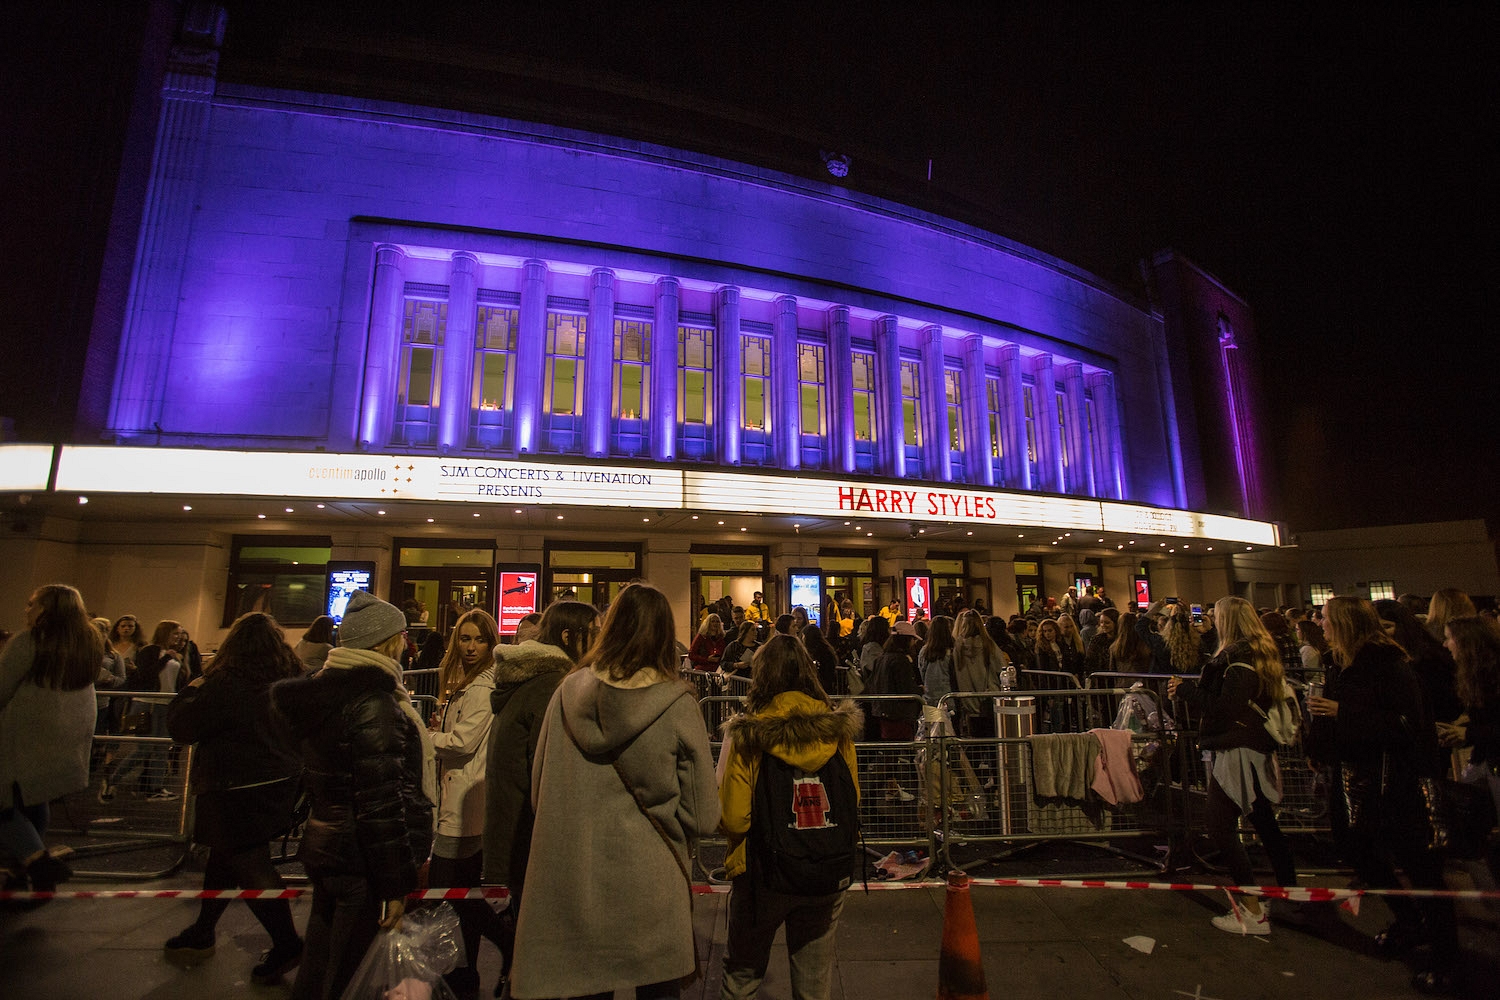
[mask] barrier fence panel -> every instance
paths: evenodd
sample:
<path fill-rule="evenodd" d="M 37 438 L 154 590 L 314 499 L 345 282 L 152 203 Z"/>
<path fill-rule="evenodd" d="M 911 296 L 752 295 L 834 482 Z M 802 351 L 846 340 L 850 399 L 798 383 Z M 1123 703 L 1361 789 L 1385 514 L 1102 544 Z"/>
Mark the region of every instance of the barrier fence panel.
<path fill-rule="evenodd" d="M 101 879 L 162 877 L 177 869 L 188 857 L 193 806 L 187 791 L 192 765 L 192 748 L 174 745 L 166 733 L 166 707 L 173 697 L 172 693 L 98 692 L 109 704 L 104 713 L 127 731 L 99 733 L 94 737 L 90 759 L 90 785 L 53 803 L 48 839 L 69 847 L 73 853 L 69 863 L 80 877 Z"/>
<path fill-rule="evenodd" d="M 1177 831 L 1175 795 L 1167 779 L 1173 747 L 1162 732 L 1149 730 L 1118 737 L 1129 746 L 1125 760 L 1110 763 L 1135 774 L 1140 784 L 1140 799 L 1111 805 L 1095 788 L 1115 786 L 1095 782 L 1105 745 L 1087 729 L 1108 727 L 1089 724 L 1105 717 L 1110 705 L 1129 693 L 1125 689 L 1065 690 L 1051 688 L 1026 691 L 988 692 L 956 692 L 943 698 L 940 707 L 946 716 L 959 700 L 979 698 L 991 701 L 996 718 L 996 738 L 953 737 L 949 728 L 929 737 L 924 748 L 924 800 L 933 802 L 946 861 L 953 865 L 952 847 L 956 842 L 1020 845 L 1056 840 L 1097 842 L 1159 833 L 1170 844 Z M 1063 731 L 1067 721 L 1079 728 Z"/>
<path fill-rule="evenodd" d="M 881 740 L 856 743 L 856 752 L 861 799 L 862 836 L 866 845 L 885 847 L 925 845 L 931 853 L 937 824 L 930 797 L 924 792 L 927 747 L 924 740 L 914 738 L 910 740 Z M 856 699 L 868 719 L 878 707 L 902 706 L 902 714 L 920 718 L 922 702 L 919 696 L 897 695 L 863 695 Z M 867 724 L 867 735 L 873 731 Z"/>
<path fill-rule="evenodd" d="M 423 668 L 402 671 L 403 684 L 413 696 L 421 695 L 436 699 L 440 693 L 439 668 Z"/>
<path fill-rule="evenodd" d="M 1038 732 L 1079 732 L 1098 722 L 1075 714 L 1083 706 L 1070 695 L 1083 687 L 1075 675 L 1067 671 L 1027 670 L 1018 670 L 1017 683 L 1019 687 L 1037 692 Z M 1053 692 L 1063 692 L 1054 697 Z"/>

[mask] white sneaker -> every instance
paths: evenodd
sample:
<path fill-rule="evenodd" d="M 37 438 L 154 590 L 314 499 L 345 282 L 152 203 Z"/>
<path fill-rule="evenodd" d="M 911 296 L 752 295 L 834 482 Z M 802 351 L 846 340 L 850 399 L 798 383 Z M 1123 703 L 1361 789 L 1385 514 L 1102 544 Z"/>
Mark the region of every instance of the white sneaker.
<path fill-rule="evenodd" d="M 179 798 L 177 794 L 165 788 L 162 788 L 145 797 L 149 801 L 173 801 Z"/>
<path fill-rule="evenodd" d="M 915 800 L 916 796 L 914 794 L 903 789 L 898 786 L 890 789 L 886 795 L 886 801 L 891 802 L 909 803 Z"/>
<path fill-rule="evenodd" d="M 1211 922 L 1214 927 L 1226 932 L 1244 935 L 1264 936 L 1271 933 L 1269 905 L 1263 901 L 1260 914 L 1253 914 L 1243 907 L 1236 906 L 1224 915 L 1213 917 Z"/>

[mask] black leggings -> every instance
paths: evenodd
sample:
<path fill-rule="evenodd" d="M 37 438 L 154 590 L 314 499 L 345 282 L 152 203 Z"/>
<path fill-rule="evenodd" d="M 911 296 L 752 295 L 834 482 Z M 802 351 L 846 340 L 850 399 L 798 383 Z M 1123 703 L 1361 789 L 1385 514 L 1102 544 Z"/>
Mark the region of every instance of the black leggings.
<path fill-rule="evenodd" d="M 493 911 L 487 901 L 482 899 L 450 900 L 458 916 L 468 970 L 461 967 L 448 974 L 460 981 L 477 982 L 476 962 L 481 934 L 490 939 L 501 950 L 503 962 L 502 975 L 508 974 L 513 953 L 514 925 Z M 429 866 L 428 885 L 441 888 L 475 887 L 479 885 L 483 864 L 482 851 L 465 858 L 457 859 L 432 855 Z"/>
<path fill-rule="evenodd" d="M 277 889 L 285 887 L 282 876 L 271 862 L 268 843 L 262 842 L 253 845 L 230 848 L 211 847 L 205 868 L 203 889 Z M 288 901 L 283 899 L 271 900 L 246 900 L 247 906 L 271 936 L 273 945 L 289 945 L 298 939 Z M 211 932 L 230 903 L 227 899 L 203 899 L 196 923 L 200 927 Z"/>
<path fill-rule="evenodd" d="M 1207 825 L 1215 846 L 1237 885 L 1257 885 L 1247 850 L 1240 840 L 1238 830 L 1241 810 L 1210 775 L 1207 799 Z M 1249 818 L 1270 860 L 1277 886 L 1296 886 L 1295 864 L 1289 844 L 1276 819 L 1273 807 L 1259 792 L 1258 786 Z"/>

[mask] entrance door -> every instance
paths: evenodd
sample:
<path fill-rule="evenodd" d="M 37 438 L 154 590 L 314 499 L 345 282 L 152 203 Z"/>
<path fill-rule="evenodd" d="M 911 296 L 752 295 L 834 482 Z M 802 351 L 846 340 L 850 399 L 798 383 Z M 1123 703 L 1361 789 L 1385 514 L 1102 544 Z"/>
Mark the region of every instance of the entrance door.
<path fill-rule="evenodd" d="M 392 589 L 393 602 L 407 614 L 409 624 L 416 629 L 428 628 L 446 637 L 461 615 L 475 608 L 494 614 L 493 598 L 493 548 L 436 547 L 398 544 Z"/>
<path fill-rule="evenodd" d="M 577 600 L 605 611 L 627 584 L 640 578 L 640 553 L 638 545 L 616 549 L 592 547 L 573 548 L 550 545 L 546 547 L 544 576 L 545 598 L 543 605 L 553 600 Z"/>
<path fill-rule="evenodd" d="M 1017 586 L 1017 592 L 1020 612 L 1024 614 L 1034 602 L 1041 599 L 1044 594 L 1040 563 L 1033 561 L 1016 560 L 1014 564 Z"/>

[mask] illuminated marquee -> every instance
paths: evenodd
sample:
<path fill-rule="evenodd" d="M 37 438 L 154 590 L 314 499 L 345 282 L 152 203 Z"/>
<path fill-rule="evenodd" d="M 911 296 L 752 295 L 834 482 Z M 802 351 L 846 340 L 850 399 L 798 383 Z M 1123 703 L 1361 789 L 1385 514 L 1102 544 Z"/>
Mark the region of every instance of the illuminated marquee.
<path fill-rule="evenodd" d="M 12 492 L 45 491 L 48 486 L 54 448 L 49 445 L 0 445 L 0 491 Z"/>
<path fill-rule="evenodd" d="M 824 518 L 870 518 L 946 524 L 996 525 L 1212 539 L 1266 546 L 1277 545 L 1276 526 L 1265 522 L 1112 501 L 921 484 L 904 485 L 830 479 L 539 461 L 522 462 L 438 457 L 64 446 L 59 459 L 56 489 L 71 492 L 293 497 L 364 501 L 410 500 L 508 504 L 684 509 Z M 0 458 L 18 457 L 0 479 L 5 489 L 45 489 L 52 449 L 45 445 L 0 450 Z"/>
<path fill-rule="evenodd" d="M 64 447 L 56 487 L 66 491 L 293 497 L 374 501 L 411 500 L 542 505 L 679 507 L 682 495 L 682 473 L 663 468 L 596 467 L 567 463 L 524 462 L 404 456 L 213 451 L 209 450 L 151 448 Z"/>

